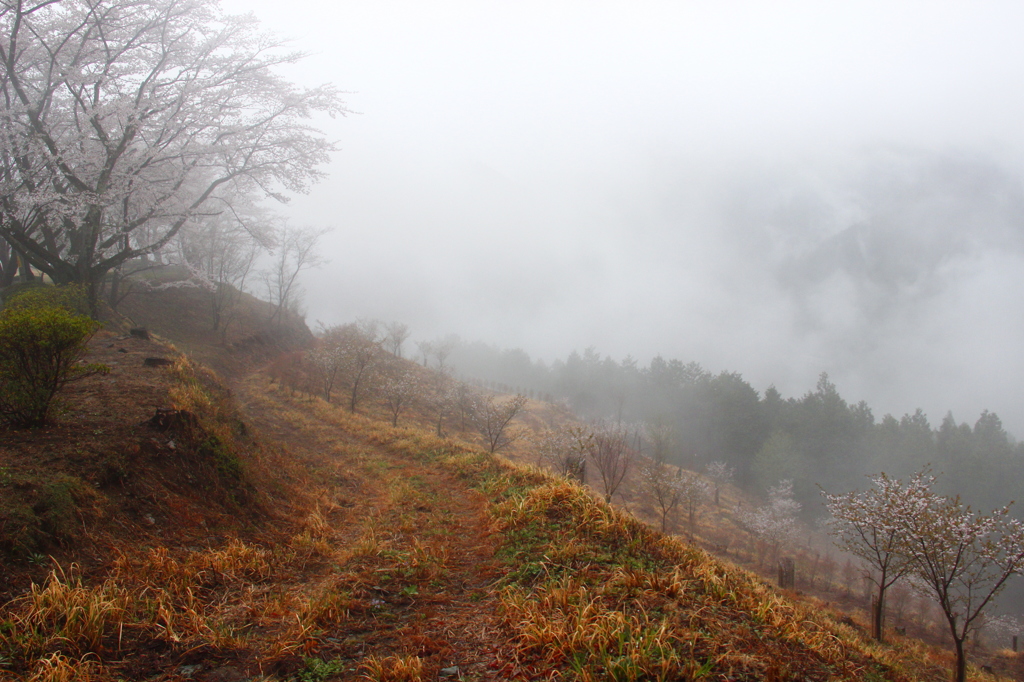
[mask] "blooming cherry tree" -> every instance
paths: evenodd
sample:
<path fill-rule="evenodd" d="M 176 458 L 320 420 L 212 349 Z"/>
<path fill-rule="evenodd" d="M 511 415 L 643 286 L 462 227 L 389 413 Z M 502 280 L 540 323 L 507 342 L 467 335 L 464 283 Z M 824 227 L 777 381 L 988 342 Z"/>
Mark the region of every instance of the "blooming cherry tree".
<path fill-rule="evenodd" d="M 275 73 L 276 67 L 297 61 L 302 55 L 281 50 L 281 43 L 260 33 L 252 16 L 224 16 L 214 0 L 83 0 L 43 1 L 3 0 L 0 11 L 0 237 L 57 283 L 85 283 L 93 303 L 103 275 L 128 260 L 160 250 L 191 222 L 224 210 L 217 199 L 241 195 L 282 199 L 288 191 L 303 191 L 323 174 L 319 169 L 335 146 L 307 121 L 314 113 L 345 114 L 338 93 L 330 86 L 301 90 Z"/>
<path fill-rule="evenodd" d="M 770 551 L 773 561 L 777 556 L 780 545 L 792 536 L 796 528 L 796 517 L 802 505 L 794 499 L 792 480 L 784 480 L 768 489 L 768 499 L 766 504 L 740 514 L 740 523 L 761 543 L 763 550 Z"/>
<path fill-rule="evenodd" d="M 391 363 L 388 367 L 385 375 L 381 382 L 380 391 L 386 406 L 392 418 L 392 426 L 397 426 L 401 411 L 410 403 L 417 392 L 419 387 L 416 375 L 401 363 Z"/>
<path fill-rule="evenodd" d="M 681 470 L 676 481 L 681 507 L 686 511 L 688 523 L 690 540 L 693 539 L 696 527 L 697 519 L 703 505 L 707 502 L 711 495 L 713 484 L 696 472 Z"/>
<path fill-rule="evenodd" d="M 1009 504 L 988 514 L 976 513 L 955 498 L 945 497 L 932 492 L 933 477 L 918 474 L 902 492 L 899 514 L 906 542 L 904 551 L 918 580 L 926 586 L 940 607 L 954 642 L 956 656 L 955 681 L 966 681 L 966 657 L 964 645 L 969 635 L 982 621 L 984 612 L 1012 575 L 1020 572 L 1024 563 L 1024 524 L 1009 516 Z"/>
<path fill-rule="evenodd" d="M 509 428 L 511 421 L 524 410 L 528 402 L 526 396 L 518 394 L 500 402 L 493 396 L 488 396 L 479 400 L 472 417 L 474 425 L 483 438 L 489 451 L 494 453 L 508 446 L 518 438 L 519 434 Z"/>
<path fill-rule="evenodd" d="M 872 479 L 874 487 L 863 493 L 855 491 L 840 495 L 824 494 L 827 506 L 831 514 L 830 529 L 839 548 L 861 559 L 871 568 L 868 575 L 875 585 L 877 595 L 872 616 L 872 634 L 876 640 L 883 641 L 885 598 L 887 589 L 910 571 L 912 565 L 905 551 L 905 535 L 901 517 L 906 492 L 902 483 L 883 473 Z M 915 477 L 910 486 L 920 485 L 920 479 Z"/>
<path fill-rule="evenodd" d="M 961 503 L 959 497 L 944 497 L 933 492 L 934 478 L 925 471 L 914 475 L 906 485 L 882 475 L 874 479 L 875 488 L 868 492 L 826 497 L 834 518 L 834 528 L 842 547 L 864 560 L 881 575 L 874 581 L 880 592 L 876 616 L 876 638 L 881 627 L 881 614 L 885 589 L 900 575 L 907 574 L 934 598 L 947 623 L 954 644 L 956 657 L 954 681 L 966 681 L 965 643 L 969 635 L 983 623 L 985 612 L 1010 577 L 1024 568 L 1024 524 L 1009 516 L 1009 504 L 988 514 L 977 513 Z"/>
<path fill-rule="evenodd" d="M 535 444 L 540 462 L 549 465 L 560 475 L 582 483 L 586 483 L 586 467 L 588 447 L 593 436 L 590 430 L 584 426 L 576 424 L 562 425 L 558 429 L 546 430 L 536 439 Z"/>
<path fill-rule="evenodd" d="M 713 461 L 705 467 L 705 472 L 707 476 L 714 485 L 714 502 L 716 507 L 720 505 L 720 490 L 734 481 L 735 468 L 721 461 Z"/>

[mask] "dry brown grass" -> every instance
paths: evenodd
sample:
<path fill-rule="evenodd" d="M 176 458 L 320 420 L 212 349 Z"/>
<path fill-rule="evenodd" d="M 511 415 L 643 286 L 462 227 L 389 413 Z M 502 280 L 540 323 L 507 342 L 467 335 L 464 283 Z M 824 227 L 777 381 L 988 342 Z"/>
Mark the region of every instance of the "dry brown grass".
<path fill-rule="evenodd" d="M 0 649 L 11 651 L 23 663 L 47 654 L 61 654 L 81 657 L 90 654 L 97 655 L 117 646 L 116 641 L 111 641 L 119 632 L 119 628 L 125 617 L 129 603 L 128 593 L 113 581 L 106 581 L 94 587 L 84 585 L 75 565 L 66 572 L 59 569 L 52 571 L 44 585 L 32 585 L 29 593 L 7 605 L 4 627 L 0 629 Z M 63 659 L 55 656 L 50 667 L 58 667 Z"/>
<path fill-rule="evenodd" d="M 390 656 L 382 658 L 371 656 L 363 661 L 360 670 L 366 679 L 376 682 L 419 682 L 424 679 L 424 668 L 421 659 L 417 656 Z"/>
<path fill-rule="evenodd" d="M 91 587 L 73 571 L 59 573 L 3 609 L 0 654 L 10 656 L 17 679 L 104 680 L 159 673 L 156 667 L 134 669 L 132 660 L 155 648 L 170 660 L 233 661 L 250 677 L 295 680 L 311 659 L 326 662 L 370 680 L 432 680 L 458 656 L 473 656 L 468 665 L 477 679 L 673 680 L 677 679 L 762 680 L 931 680 L 941 662 L 927 662 L 927 652 L 904 643 L 889 648 L 868 643 L 857 629 L 840 623 L 818 604 L 793 602 L 750 573 L 721 562 L 701 550 L 655 532 L 644 523 L 593 498 L 585 488 L 487 454 L 470 445 L 414 428 L 400 428 L 293 393 L 256 375 L 243 387 L 249 420 L 288 448 L 256 443 L 236 426 L 240 412 L 202 369 L 182 361 L 174 396 L 180 409 L 205 410 L 216 418 L 202 427 L 244 460 L 246 476 L 277 485 L 292 512 L 287 527 L 259 542 L 225 536 L 206 549 L 183 549 L 170 542 L 121 554 L 106 580 Z"/>
<path fill-rule="evenodd" d="M 101 668 L 98 662 L 89 656 L 77 659 L 68 657 L 58 652 L 44 658 L 39 659 L 27 680 L 31 682 L 91 682 L 104 679 L 100 673 Z"/>
<path fill-rule="evenodd" d="M 495 521 L 511 543 L 507 552 L 516 558 L 509 585 L 502 591 L 502 605 L 508 627 L 517 640 L 519 660 L 559 668 L 572 679 L 690 679 L 705 675 L 718 679 L 915 679 L 930 672 L 925 665 L 914 671 L 905 659 L 870 644 L 858 633 L 827 614 L 788 600 L 751 573 L 724 564 L 704 552 L 657 533 L 635 519 L 604 505 L 575 483 L 554 480 L 508 499 L 495 510 Z"/>

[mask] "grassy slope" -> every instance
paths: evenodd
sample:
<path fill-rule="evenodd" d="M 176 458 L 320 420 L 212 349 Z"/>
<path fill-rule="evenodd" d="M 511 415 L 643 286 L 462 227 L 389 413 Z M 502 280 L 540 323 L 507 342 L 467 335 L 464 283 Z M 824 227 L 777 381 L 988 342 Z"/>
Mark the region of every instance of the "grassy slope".
<path fill-rule="evenodd" d="M 0 612 L 0 663 L 15 679 L 392 679 L 436 679 L 441 669 L 457 666 L 463 679 L 849 679 L 946 679 L 945 671 L 910 643 L 878 648 L 820 608 L 788 601 L 751 574 L 729 566 L 593 499 L 586 490 L 418 428 L 397 429 L 289 391 L 236 357 L 222 366 L 235 369 L 231 397 L 204 371 L 185 362 L 166 374 L 113 373 L 110 385 L 84 386 L 72 397 L 59 434 L 49 433 L 33 444 L 7 433 L 0 442 L 0 465 L 24 479 L 0 481 L 3 490 L 33 491 L 55 467 L 86 483 L 70 507 L 73 530 L 48 537 L 59 567 L 47 581 L 30 561 L 9 561 L 7 575 L 29 572 L 38 584 Z M 204 415 L 198 435 L 152 434 L 138 423 L 155 405 L 180 407 Z M 128 451 L 127 475 L 93 482 L 89 472 L 134 442 L 140 452 Z M 63 436 L 78 443 L 32 465 L 26 451 L 38 453 Z M 107 336 L 93 343 L 96 353 L 119 353 L 128 340 Z M 133 359 L 162 350 L 141 346 L 119 354 Z M 86 576 L 68 563 L 83 560 Z"/>

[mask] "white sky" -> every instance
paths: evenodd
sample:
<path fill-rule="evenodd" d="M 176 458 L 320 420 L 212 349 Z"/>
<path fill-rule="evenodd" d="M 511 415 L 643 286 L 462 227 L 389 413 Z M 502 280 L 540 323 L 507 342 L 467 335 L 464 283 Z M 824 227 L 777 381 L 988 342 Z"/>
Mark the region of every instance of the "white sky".
<path fill-rule="evenodd" d="M 267 27 L 312 54 L 288 75 L 303 84 L 336 83 L 357 115 L 322 124 L 341 145 L 324 182 L 282 210 L 293 223 L 336 228 L 324 246 L 331 264 L 306 276 L 308 319 L 334 323 L 365 316 L 406 321 L 419 339 L 454 332 L 551 359 L 591 346 L 618 359 L 630 354 L 644 362 L 656 353 L 742 373 L 760 390 L 773 383 L 787 396 L 811 390 L 819 371 L 828 371 L 847 400 L 867 400 L 878 416 L 924 408 L 935 424 L 950 407 L 958 419 L 973 422 L 982 408 L 994 409 L 1014 433 L 1024 436 L 1024 407 L 1018 397 L 1023 358 L 1024 255 L 1013 227 L 1016 208 L 988 209 L 998 197 L 983 169 L 1000 169 L 1019 189 L 1024 143 L 1024 2 L 738 2 L 390 1 L 229 1 L 228 11 L 253 11 Z M 894 243 L 910 269 L 921 254 L 949 247 L 925 270 L 888 289 L 870 276 L 843 268 L 807 275 L 826 240 L 860 221 L 874 221 L 873 243 Z M 958 180 L 942 185 L 948 167 Z"/>

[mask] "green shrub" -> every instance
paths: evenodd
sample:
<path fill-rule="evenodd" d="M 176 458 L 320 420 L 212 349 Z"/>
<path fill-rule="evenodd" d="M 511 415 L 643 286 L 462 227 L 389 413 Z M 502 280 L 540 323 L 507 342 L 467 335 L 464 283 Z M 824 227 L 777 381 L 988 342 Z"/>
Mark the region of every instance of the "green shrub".
<path fill-rule="evenodd" d="M 85 288 L 81 285 L 72 285 L 55 286 L 33 283 L 27 284 L 16 284 L 4 290 L 3 294 L 4 308 L 9 310 L 22 309 L 60 308 L 74 314 L 89 315 L 90 310 Z"/>
<path fill-rule="evenodd" d="M 61 307 L 25 307 L 13 306 L 0 311 L 0 419 L 18 428 L 40 427 L 48 421 L 56 393 L 67 383 L 95 373 L 109 371 L 104 365 L 79 365 L 88 341 L 98 328 L 98 324 L 87 317 L 75 314 Z"/>
<path fill-rule="evenodd" d="M 38 547 L 43 536 L 42 521 L 32 508 L 20 499 L 15 499 L 13 495 L 0 499 L 0 552 L 16 556 L 25 556 Z"/>
<path fill-rule="evenodd" d="M 77 511 L 79 506 L 79 499 L 87 494 L 88 488 L 84 481 L 74 476 L 58 475 L 54 480 L 46 484 L 40 491 L 39 500 L 33 509 L 40 519 L 44 531 L 59 540 L 68 538 L 76 528 Z"/>
<path fill-rule="evenodd" d="M 208 433 L 204 439 L 198 443 L 198 452 L 201 457 L 211 460 L 219 473 L 224 476 L 237 480 L 242 480 L 244 476 L 244 465 L 228 444 L 214 433 Z"/>

